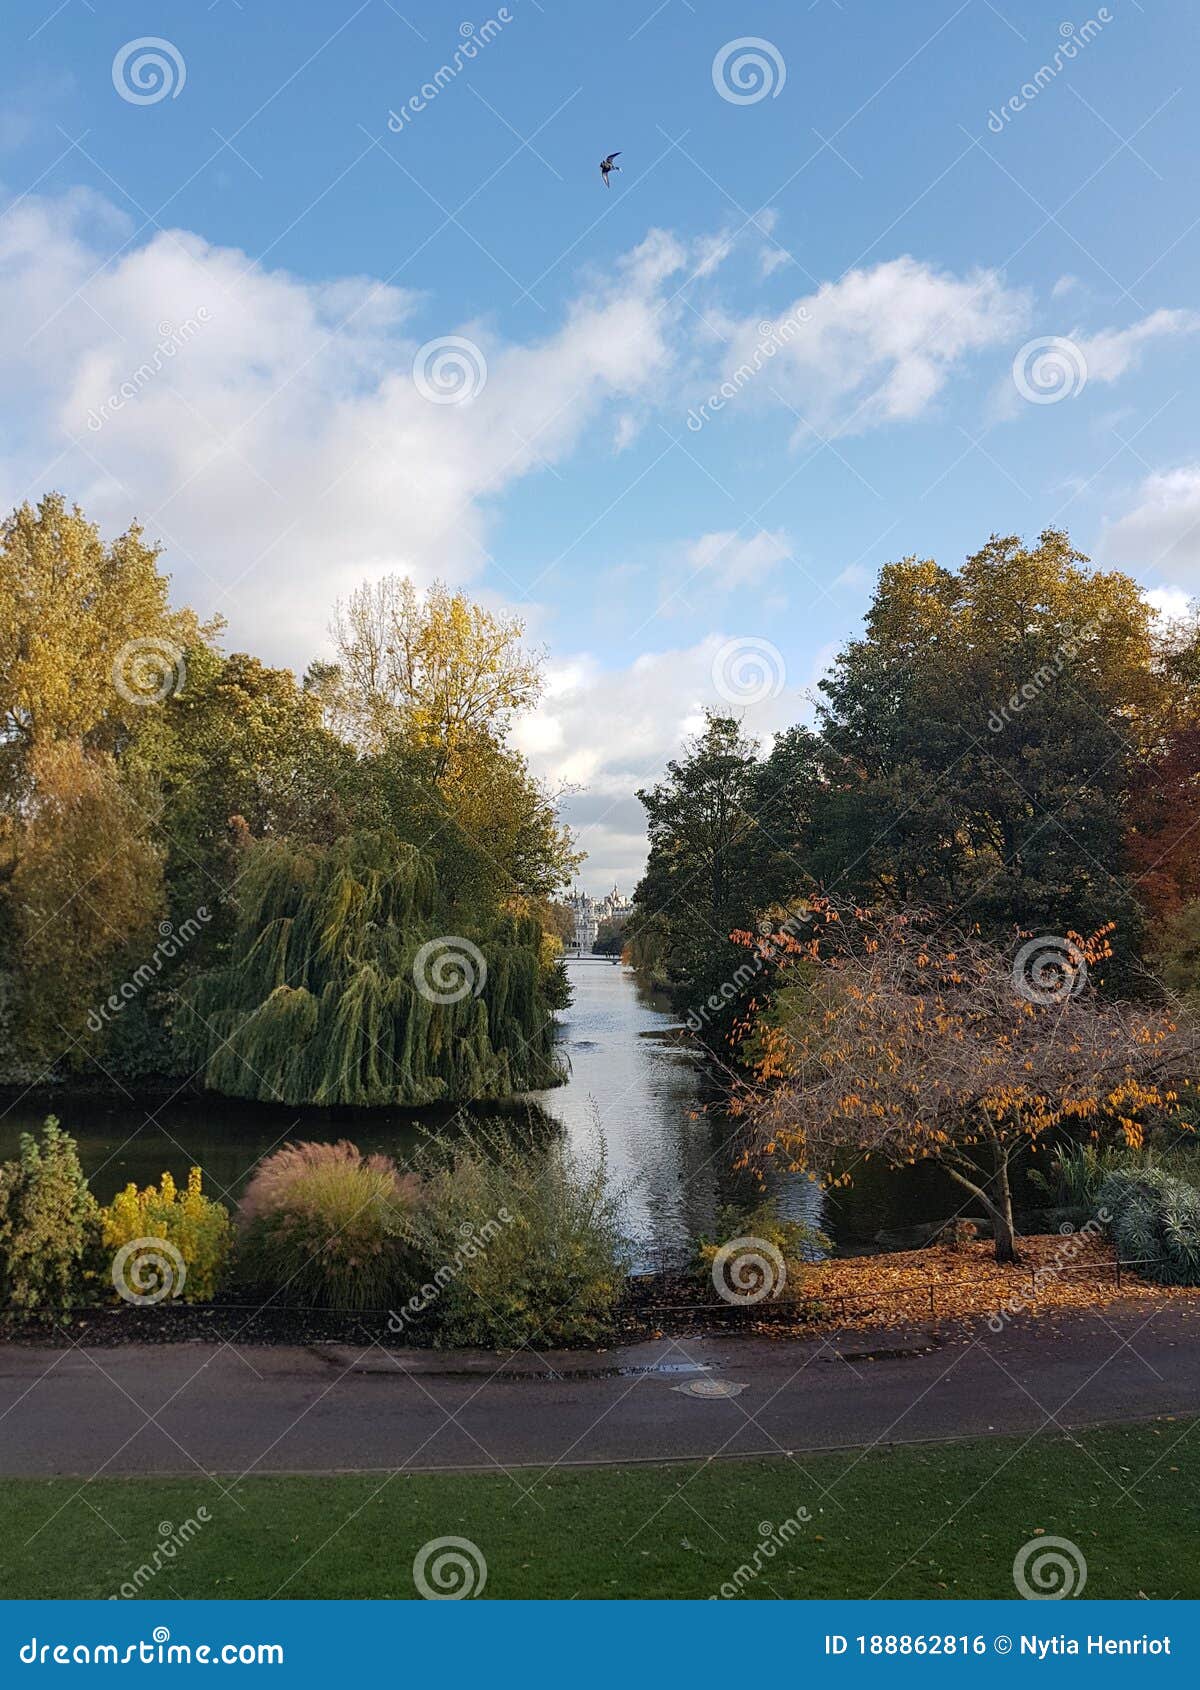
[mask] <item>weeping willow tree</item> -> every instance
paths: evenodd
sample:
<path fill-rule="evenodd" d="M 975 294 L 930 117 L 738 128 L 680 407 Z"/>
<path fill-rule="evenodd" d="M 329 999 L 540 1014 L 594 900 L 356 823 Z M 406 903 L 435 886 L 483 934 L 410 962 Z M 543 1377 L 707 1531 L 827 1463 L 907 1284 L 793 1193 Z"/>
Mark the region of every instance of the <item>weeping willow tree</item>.
<path fill-rule="evenodd" d="M 227 1095 L 299 1105 L 384 1106 L 499 1098 L 560 1083 L 563 1075 L 553 1055 L 553 981 L 541 956 L 541 930 L 536 918 L 495 915 L 465 932 L 462 912 L 448 917 L 433 861 L 393 833 L 358 831 L 325 848 L 267 841 L 256 846 L 238 886 L 238 918 L 228 961 L 194 983 L 182 1021 L 207 1088 Z"/>

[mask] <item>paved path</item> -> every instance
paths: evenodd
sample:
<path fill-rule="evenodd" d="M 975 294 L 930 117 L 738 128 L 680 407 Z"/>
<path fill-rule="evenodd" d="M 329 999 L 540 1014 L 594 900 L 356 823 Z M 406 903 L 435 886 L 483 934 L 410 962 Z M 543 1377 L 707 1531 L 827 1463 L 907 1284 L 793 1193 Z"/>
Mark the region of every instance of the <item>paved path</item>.
<path fill-rule="evenodd" d="M 406 1354 L 375 1349 L 239 1347 L 204 1344 L 85 1349 L 0 1346 L 0 1475 L 55 1475 L 481 1468 L 739 1456 L 1066 1428 L 1166 1414 L 1200 1414 L 1200 1306 L 1176 1302 L 1151 1313 L 1145 1304 L 1016 1324 L 998 1336 L 983 1330 L 935 1343 L 922 1331 L 843 1336 L 837 1343 L 724 1338 L 667 1340 L 601 1355 L 539 1358 L 526 1353 L 499 1367 L 496 1358 Z M 733 1397 L 695 1397 L 678 1387 L 713 1379 L 744 1387 Z M 546 1376 L 548 1360 L 563 1376 Z"/>

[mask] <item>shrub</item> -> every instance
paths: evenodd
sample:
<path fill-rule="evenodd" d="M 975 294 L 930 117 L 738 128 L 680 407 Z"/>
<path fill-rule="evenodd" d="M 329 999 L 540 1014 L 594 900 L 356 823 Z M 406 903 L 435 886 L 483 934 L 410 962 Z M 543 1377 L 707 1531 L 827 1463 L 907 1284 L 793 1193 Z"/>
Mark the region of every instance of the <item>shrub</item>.
<path fill-rule="evenodd" d="M 692 1273 L 712 1291 L 716 1277 L 721 1276 L 730 1302 L 756 1302 L 800 1297 L 807 1266 L 818 1259 L 831 1247 L 827 1236 L 803 1222 L 782 1217 L 776 1199 L 768 1199 L 752 1207 L 726 1206 L 717 1213 L 717 1240 L 699 1239 Z M 745 1246 L 723 1256 L 732 1243 Z M 764 1252 L 753 1248 L 760 1243 L 768 1246 Z M 719 1255 L 723 1266 L 713 1273 Z"/>
<path fill-rule="evenodd" d="M 178 1295 L 186 1302 L 208 1301 L 216 1294 L 233 1243 L 233 1225 L 225 1206 L 203 1195 L 201 1168 L 192 1166 L 185 1190 L 178 1191 L 170 1174 L 164 1171 L 159 1185 L 140 1190 L 131 1182 L 100 1212 L 104 1245 L 112 1253 L 138 1240 L 163 1240 L 177 1251 L 185 1269 L 181 1288 L 174 1285 L 169 1263 L 160 1270 L 151 1252 L 145 1252 L 145 1265 L 139 1269 L 139 1253 L 134 1252 L 125 1276 L 130 1288 L 146 1294 Z M 132 1276 L 137 1273 L 159 1273 L 158 1280 L 138 1285 Z"/>
<path fill-rule="evenodd" d="M 1107 1214 L 1107 1225 L 1114 1240 L 1119 1259 L 1137 1264 L 1139 1274 L 1163 1284 L 1200 1285 L 1200 1193 L 1191 1185 L 1156 1167 L 1113 1171 L 1104 1182 L 1097 1195 L 1099 1209 Z"/>
<path fill-rule="evenodd" d="M 26 1310 L 42 1307 L 65 1311 L 83 1295 L 87 1258 L 98 1237 L 98 1211 L 80 1167 L 75 1141 L 62 1131 L 56 1118 L 50 1115 L 44 1125 L 41 1142 L 32 1134 L 21 1134 L 18 1159 L 0 1165 L 0 1289 L 5 1307 Z"/>
<path fill-rule="evenodd" d="M 362 1156 L 354 1145 L 344 1140 L 333 1144 L 291 1143 L 262 1161 L 252 1178 L 239 1206 L 239 1271 L 248 1282 L 280 1294 L 280 1300 L 348 1310 L 385 1309 L 413 1274 L 406 1228 L 421 1201 L 420 1181 L 413 1175 L 402 1175 L 393 1160 L 382 1155 Z"/>
<path fill-rule="evenodd" d="M 1145 1151 L 1136 1152 L 1124 1145 L 1103 1147 L 1089 1141 L 1060 1145 L 1050 1166 L 1050 1180 L 1038 1169 L 1030 1169 L 1030 1182 L 1042 1188 L 1062 1207 L 1093 1215 L 1097 1207 L 1100 1188 L 1111 1174 L 1151 1165 L 1151 1159 Z"/>
<path fill-rule="evenodd" d="M 628 1264 L 620 1224 L 620 1196 L 609 1189 L 603 1144 L 589 1163 L 503 1123 L 482 1123 L 452 1144 L 430 1139 L 418 1157 L 428 1198 L 409 1234 L 423 1264 L 422 1281 L 391 1323 L 432 1331 L 438 1345 L 478 1345 L 491 1348 L 560 1347 L 592 1344 L 611 1335 L 615 1306 L 623 1287 Z"/>

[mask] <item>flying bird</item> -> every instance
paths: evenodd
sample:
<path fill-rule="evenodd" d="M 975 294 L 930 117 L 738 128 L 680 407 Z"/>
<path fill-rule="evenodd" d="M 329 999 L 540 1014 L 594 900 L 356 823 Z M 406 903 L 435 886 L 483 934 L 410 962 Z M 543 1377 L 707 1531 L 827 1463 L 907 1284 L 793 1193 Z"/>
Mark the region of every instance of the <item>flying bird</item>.
<path fill-rule="evenodd" d="M 615 165 L 613 161 L 616 157 L 621 156 L 620 151 L 609 154 L 602 160 L 599 167 L 604 185 L 610 187 L 609 177 L 611 172 L 615 171 L 620 172 L 621 167 Z"/>

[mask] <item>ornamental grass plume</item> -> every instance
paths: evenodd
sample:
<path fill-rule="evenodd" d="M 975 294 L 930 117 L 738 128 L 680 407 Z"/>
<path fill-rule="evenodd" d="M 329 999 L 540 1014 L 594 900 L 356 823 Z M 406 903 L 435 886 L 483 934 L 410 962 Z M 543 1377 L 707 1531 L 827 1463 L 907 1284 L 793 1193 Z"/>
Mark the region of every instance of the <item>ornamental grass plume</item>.
<path fill-rule="evenodd" d="M 383 1309 L 415 1274 L 407 1238 L 411 1218 L 422 1202 L 422 1183 L 416 1175 L 402 1173 L 389 1157 L 379 1154 L 365 1156 L 347 1139 L 330 1144 L 302 1142 L 286 1145 L 260 1163 L 239 1205 L 239 1275 L 281 1302 L 351 1310 Z"/>

